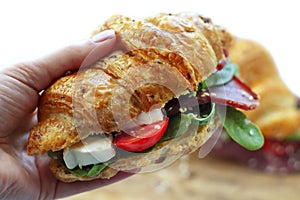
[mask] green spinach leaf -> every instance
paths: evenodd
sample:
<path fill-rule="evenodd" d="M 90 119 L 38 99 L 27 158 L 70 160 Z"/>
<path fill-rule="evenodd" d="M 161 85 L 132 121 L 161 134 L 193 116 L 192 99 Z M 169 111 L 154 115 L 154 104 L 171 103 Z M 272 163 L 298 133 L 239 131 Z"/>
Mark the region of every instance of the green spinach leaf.
<path fill-rule="evenodd" d="M 232 77 L 238 73 L 238 66 L 228 61 L 226 65 L 224 66 L 222 70 L 218 71 L 207 78 L 206 83 L 208 87 L 223 85 L 227 83 L 232 80 Z"/>
<path fill-rule="evenodd" d="M 187 131 L 192 123 L 193 118 L 195 118 L 192 115 L 188 114 L 178 113 L 178 114 L 171 118 L 170 117 L 169 124 L 166 131 L 162 137 L 159 142 L 162 142 L 167 141 L 180 136 L 187 132 Z"/>
<path fill-rule="evenodd" d="M 224 125 L 224 127 L 230 137 L 236 142 L 242 146 L 249 150 L 256 150 L 262 147 L 264 143 L 264 138 L 259 128 L 248 119 L 247 118 L 242 112 L 235 109 L 227 106 L 227 111 L 225 120 Z"/>
<path fill-rule="evenodd" d="M 167 141 L 180 136 L 186 133 L 191 125 L 193 124 L 191 123 L 195 123 L 198 125 L 203 125 L 208 124 L 210 120 L 211 120 L 215 113 L 215 103 L 210 103 L 210 105 L 205 105 L 204 104 L 202 108 L 199 107 L 200 111 L 200 116 L 195 115 L 197 114 L 191 113 L 179 113 L 173 117 L 169 119 L 169 124 L 166 131 L 162 137 L 159 142 Z"/>
<path fill-rule="evenodd" d="M 86 176 L 91 177 L 95 176 L 99 174 L 104 170 L 108 163 L 101 163 L 92 165 L 88 166 L 85 166 L 81 168 L 77 167 L 73 169 L 68 169 L 70 172 L 78 176 Z M 50 150 L 47 152 L 50 157 L 55 160 L 61 164 L 65 166 L 65 164 L 63 160 L 62 151 L 58 151 L 54 152 Z"/>
<path fill-rule="evenodd" d="M 209 122 L 213 117 L 215 113 L 215 103 L 212 102 L 210 106 L 206 105 L 205 107 L 206 109 L 208 108 L 210 109 L 205 111 L 202 109 L 200 109 L 201 115 L 200 117 L 194 117 L 194 121 L 195 119 L 199 124 L 200 125 L 204 125 L 209 123 Z M 201 112 L 204 111 L 203 113 Z"/>
<path fill-rule="evenodd" d="M 106 168 L 107 164 L 103 163 L 99 163 L 101 164 L 95 164 L 91 166 L 93 167 L 84 167 L 81 169 L 77 167 L 77 168 L 70 170 L 70 172 L 78 176 L 82 176 L 81 177 L 85 176 L 92 177 L 96 176 L 102 172 L 100 171 L 102 171 Z"/>

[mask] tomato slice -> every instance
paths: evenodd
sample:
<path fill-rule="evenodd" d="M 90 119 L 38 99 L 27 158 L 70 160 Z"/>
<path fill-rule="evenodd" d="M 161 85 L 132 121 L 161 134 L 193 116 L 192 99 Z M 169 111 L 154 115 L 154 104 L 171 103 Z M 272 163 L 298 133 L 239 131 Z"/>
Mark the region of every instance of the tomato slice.
<path fill-rule="evenodd" d="M 130 135 L 122 131 L 114 137 L 113 142 L 113 144 L 122 149 L 131 152 L 137 152 L 145 150 L 149 148 L 158 142 L 165 132 L 168 125 L 169 120 L 166 116 L 163 120 L 147 125 L 143 125 L 137 129 L 134 129 L 130 130 Z"/>

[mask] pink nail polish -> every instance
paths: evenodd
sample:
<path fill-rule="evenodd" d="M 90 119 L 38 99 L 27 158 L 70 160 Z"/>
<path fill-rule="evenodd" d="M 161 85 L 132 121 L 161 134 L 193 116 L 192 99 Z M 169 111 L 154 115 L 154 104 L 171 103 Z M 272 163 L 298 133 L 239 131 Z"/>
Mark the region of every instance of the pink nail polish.
<path fill-rule="evenodd" d="M 99 33 L 93 36 L 91 40 L 96 43 L 101 42 L 105 40 L 113 38 L 113 37 L 115 34 L 114 30 L 109 29 L 111 30 L 106 30 Z"/>

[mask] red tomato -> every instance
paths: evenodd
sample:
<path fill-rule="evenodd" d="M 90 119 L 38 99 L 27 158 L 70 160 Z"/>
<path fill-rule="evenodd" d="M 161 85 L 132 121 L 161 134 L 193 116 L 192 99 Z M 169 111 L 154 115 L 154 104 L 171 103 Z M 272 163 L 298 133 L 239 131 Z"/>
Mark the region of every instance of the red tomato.
<path fill-rule="evenodd" d="M 164 118 L 163 120 L 147 125 L 142 126 L 137 129 L 133 130 L 130 131 L 130 135 L 122 131 L 121 133 L 117 134 L 113 140 L 113 144 L 122 149 L 131 152 L 137 152 L 145 150 L 149 148 L 158 142 L 165 132 L 168 125 L 168 118 Z"/>

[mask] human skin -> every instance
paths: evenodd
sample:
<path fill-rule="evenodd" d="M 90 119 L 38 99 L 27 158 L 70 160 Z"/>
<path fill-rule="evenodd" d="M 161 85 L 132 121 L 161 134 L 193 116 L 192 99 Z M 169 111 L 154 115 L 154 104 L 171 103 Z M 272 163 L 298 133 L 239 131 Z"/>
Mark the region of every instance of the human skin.
<path fill-rule="evenodd" d="M 0 73 L 0 173 L 0 199 L 51 199 L 60 198 L 87 191 L 109 184 L 127 177 L 131 174 L 123 172 L 108 180 L 96 180 L 83 183 L 82 182 L 66 183 L 59 181 L 53 176 L 48 167 L 50 159 L 47 155 L 35 156 L 28 156 L 26 152 L 27 139 L 30 128 L 34 126 L 37 122 L 37 118 L 36 111 L 41 92 L 51 84 L 56 79 L 68 71 L 77 69 L 82 66 L 83 61 L 87 65 L 92 63 L 109 53 L 113 48 L 116 42 L 116 37 L 112 29 L 101 33 L 95 37 L 87 40 L 80 43 L 67 46 L 57 51 L 37 60 L 19 63 L 3 69 Z"/>

